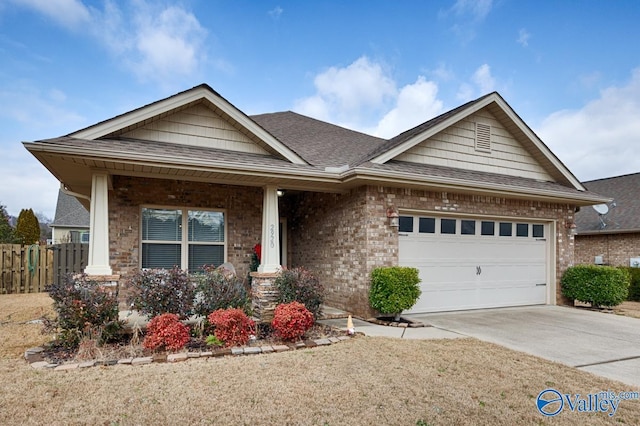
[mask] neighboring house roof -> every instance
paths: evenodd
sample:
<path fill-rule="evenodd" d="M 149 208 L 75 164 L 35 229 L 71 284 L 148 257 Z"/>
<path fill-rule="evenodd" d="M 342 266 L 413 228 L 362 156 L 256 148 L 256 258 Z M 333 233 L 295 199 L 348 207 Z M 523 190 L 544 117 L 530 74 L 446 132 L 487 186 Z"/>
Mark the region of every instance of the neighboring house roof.
<path fill-rule="evenodd" d="M 53 221 L 50 226 L 53 227 L 78 228 L 89 228 L 90 224 L 90 218 L 89 213 L 81 203 L 74 197 L 65 193 L 61 190 L 59 190 L 54 220 Z"/>
<path fill-rule="evenodd" d="M 396 186 L 552 201 L 588 205 L 607 201 L 603 197 L 585 190 L 581 184 L 496 92 L 491 93 L 434 118 L 389 140 L 382 139 L 291 112 L 284 112 L 247 116 L 206 85 L 201 85 L 62 137 L 27 143 L 25 147 L 35 156 L 70 190 L 88 196 L 91 192 L 91 174 L 97 169 L 118 174 L 248 185 L 272 184 L 291 189 L 343 192 L 363 184 Z M 502 158 L 475 152 L 455 154 L 460 158 L 424 157 L 421 163 L 412 160 L 426 151 L 441 151 L 433 144 L 446 143 L 447 131 L 466 132 L 478 115 L 496 123 L 499 138 L 510 137 Z M 521 164 L 530 169 L 505 170 L 512 164 Z M 464 158 L 472 160 L 467 168 Z"/>
<path fill-rule="evenodd" d="M 588 190 L 604 195 L 613 200 L 608 205 L 608 212 L 603 215 L 598 214 L 595 209 L 588 207 L 582 208 L 576 215 L 577 234 L 602 234 L 640 232 L 640 173 L 631 174 L 589 181 L 583 183 Z"/>

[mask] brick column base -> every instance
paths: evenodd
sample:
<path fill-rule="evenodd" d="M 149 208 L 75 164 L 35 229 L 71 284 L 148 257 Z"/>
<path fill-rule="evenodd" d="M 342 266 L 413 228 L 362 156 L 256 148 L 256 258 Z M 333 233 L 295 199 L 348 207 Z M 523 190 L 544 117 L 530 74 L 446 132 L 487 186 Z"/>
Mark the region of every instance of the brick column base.
<path fill-rule="evenodd" d="M 251 286 L 252 307 L 253 315 L 257 322 L 262 323 L 270 323 L 273 318 L 275 308 L 277 304 L 278 292 L 274 285 L 275 280 L 280 274 L 280 272 L 272 273 L 267 273 L 251 272 L 252 281 Z"/>

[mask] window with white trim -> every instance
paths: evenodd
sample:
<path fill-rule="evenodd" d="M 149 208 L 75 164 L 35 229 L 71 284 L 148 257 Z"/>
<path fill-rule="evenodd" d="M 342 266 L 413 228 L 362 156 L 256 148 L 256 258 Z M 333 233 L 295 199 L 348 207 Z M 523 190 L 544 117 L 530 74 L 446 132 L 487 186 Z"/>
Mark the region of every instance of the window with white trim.
<path fill-rule="evenodd" d="M 141 217 L 141 268 L 171 268 L 175 266 L 194 272 L 199 270 L 206 265 L 218 266 L 225 262 L 225 234 L 224 213 L 220 211 L 162 208 L 142 208 Z"/>

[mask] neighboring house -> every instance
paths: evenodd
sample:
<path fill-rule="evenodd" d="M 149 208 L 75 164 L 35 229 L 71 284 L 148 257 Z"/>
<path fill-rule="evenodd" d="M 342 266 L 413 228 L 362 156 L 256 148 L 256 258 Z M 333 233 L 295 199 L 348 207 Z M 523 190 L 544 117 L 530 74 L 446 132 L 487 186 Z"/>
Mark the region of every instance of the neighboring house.
<path fill-rule="evenodd" d="M 90 232 L 90 218 L 88 210 L 73 196 L 67 194 L 59 189 L 54 221 L 49 225 L 52 229 L 52 243 L 56 244 L 72 242 L 88 243 Z"/>
<path fill-rule="evenodd" d="M 616 266 L 640 266 L 640 173 L 626 175 L 590 181 L 582 183 L 587 189 L 609 197 L 612 201 L 596 208 L 584 207 L 576 214 L 577 234 L 575 238 L 575 264 L 606 264 Z"/>
<path fill-rule="evenodd" d="M 368 299 L 371 269 L 379 266 L 402 265 L 419 267 L 423 294 L 411 312 L 423 312 L 561 302 L 558 278 L 573 261 L 574 212 L 578 208 L 608 201 L 587 190 L 495 91 L 387 140 L 356 132 L 291 112 L 247 116 L 205 84 L 61 137 L 24 144 L 69 190 L 91 198 L 91 240 L 87 274 L 121 282 L 137 268 L 180 266 L 193 271 L 205 264 L 232 263 L 241 277 L 248 273 L 253 246 L 262 243 L 262 255 L 256 281 L 273 279 L 281 266 L 303 266 L 315 272 L 326 288 L 326 303 L 362 316 L 371 315 Z"/>

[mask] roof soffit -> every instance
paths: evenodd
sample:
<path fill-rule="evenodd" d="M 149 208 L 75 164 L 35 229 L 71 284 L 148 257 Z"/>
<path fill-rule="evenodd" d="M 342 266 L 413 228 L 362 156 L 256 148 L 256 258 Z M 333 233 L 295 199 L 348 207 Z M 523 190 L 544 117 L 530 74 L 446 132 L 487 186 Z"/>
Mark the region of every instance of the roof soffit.
<path fill-rule="evenodd" d="M 75 138 L 93 140 L 105 137 L 117 135 L 124 131 L 164 117 L 187 108 L 198 103 L 204 103 L 215 112 L 228 121 L 237 129 L 248 136 L 257 143 L 272 153 L 294 164 L 307 164 L 306 161 L 246 115 L 206 85 L 202 85 L 172 96 L 91 126 L 68 135 Z"/>
<path fill-rule="evenodd" d="M 485 108 L 489 110 L 496 118 L 504 123 L 506 129 L 512 133 L 541 165 L 546 169 L 548 173 L 560 182 L 570 185 L 574 188 L 584 192 L 584 187 L 579 181 L 515 112 L 496 91 L 475 101 L 470 102 L 468 106 L 423 131 L 412 136 L 405 141 L 389 149 L 370 160 L 373 164 L 383 164 L 397 157 L 422 142 L 460 121 Z"/>

